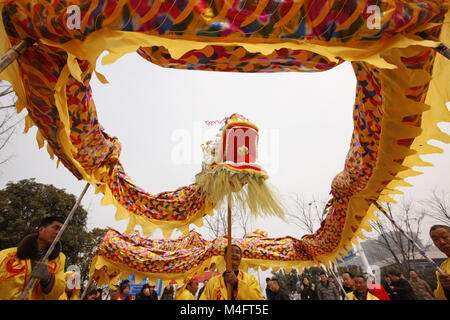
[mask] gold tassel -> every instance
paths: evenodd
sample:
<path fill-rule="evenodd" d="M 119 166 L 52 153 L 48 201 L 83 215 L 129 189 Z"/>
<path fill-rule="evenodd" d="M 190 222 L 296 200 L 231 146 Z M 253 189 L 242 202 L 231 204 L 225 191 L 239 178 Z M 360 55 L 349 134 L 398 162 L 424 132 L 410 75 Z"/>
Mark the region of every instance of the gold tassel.
<path fill-rule="evenodd" d="M 227 197 L 230 193 L 232 197 L 233 208 L 238 207 L 245 212 L 249 210 L 252 215 L 256 217 L 265 216 L 276 216 L 284 220 L 284 209 L 275 193 L 266 182 L 264 177 L 258 175 L 246 173 L 237 173 L 224 169 L 213 172 L 207 172 L 203 171 L 196 175 L 196 182 L 201 191 L 214 206 L 217 209 Z"/>

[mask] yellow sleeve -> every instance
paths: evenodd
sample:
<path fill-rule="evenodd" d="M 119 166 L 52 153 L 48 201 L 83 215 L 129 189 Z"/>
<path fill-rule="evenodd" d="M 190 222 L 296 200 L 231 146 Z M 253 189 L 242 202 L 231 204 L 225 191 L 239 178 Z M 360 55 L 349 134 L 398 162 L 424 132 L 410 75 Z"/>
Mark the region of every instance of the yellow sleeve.
<path fill-rule="evenodd" d="M 54 283 L 52 288 L 48 294 L 43 294 L 43 299 L 46 300 L 58 300 L 64 292 L 66 287 L 65 272 L 64 274 L 65 264 L 65 256 L 62 252 L 60 254 L 56 260 L 56 269 L 54 275 L 55 278 Z"/>
<path fill-rule="evenodd" d="M 200 297 L 199 300 L 212 300 L 211 295 L 212 297 L 211 292 L 213 284 L 212 283 L 212 278 L 207 284 Z"/>
<path fill-rule="evenodd" d="M 439 272 L 436 272 L 437 286 L 437 287 L 434 292 L 434 294 L 437 300 L 447 300 L 442 286 L 439 280 Z M 445 273 L 449 274 L 450 272 L 450 262 L 449 264 L 450 259 L 447 259 L 442 263 L 440 267 Z"/>
<path fill-rule="evenodd" d="M 176 300 L 195 300 L 195 297 L 186 289 L 184 289 L 183 292 L 182 291 L 178 297 L 176 297 Z"/>
<path fill-rule="evenodd" d="M 238 300 L 263 300 L 263 296 L 260 290 L 259 284 L 254 276 L 250 275 L 251 274 L 246 274 L 246 275 L 242 280 L 238 280 L 238 288 L 237 293 L 235 299 Z"/>

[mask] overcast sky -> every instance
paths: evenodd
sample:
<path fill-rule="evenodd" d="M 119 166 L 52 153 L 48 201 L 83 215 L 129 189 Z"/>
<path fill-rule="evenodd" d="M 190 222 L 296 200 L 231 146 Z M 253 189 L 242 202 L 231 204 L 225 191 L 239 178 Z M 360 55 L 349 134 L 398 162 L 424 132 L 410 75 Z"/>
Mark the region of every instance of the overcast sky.
<path fill-rule="evenodd" d="M 285 199 L 294 194 L 299 194 L 308 199 L 313 198 L 327 200 L 332 179 L 343 169 L 345 157 L 348 151 L 353 127 L 352 116 L 356 81 L 350 64 L 346 63 L 326 72 L 310 73 L 246 74 L 165 69 L 151 64 L 135 54 L 128 54 L 111 66 L 99 66 L 98 70 L 107 77 L 109 84 L 102 84 L 94 77 L 91 83 L 99 119 L 108 134 L 118 137 L 122 145 L 121 161 L 127 173 L 138 186 L 153 194 L 178 188 L 194 182 L 194 175 L 200 171 L 202 155 L 200 144 L 214 137 L 221 125 L 207 125 L 209 121 L 218 121 L 235 112 L 244 115 L 260 128 L 259 158 L 262 165 L 269 173 L 269 181 Z M 37 182 L 54 185 L 78 196 L 81 192 L 85 183 L 76 179 L 63 165 L 56 169 L 56 160 L 51 160 L 45 148 L 39 150 L 35 138 L 36 126 L 26 134 L 16 134 L 4 153 L 13 153 L 13 159 L 1 168 L 0 187 L 4 187 L 7 182 L 36 177 Z M 406 180 L 415 186 L 411 188 L 402 188 L 409 198 L 424 199 L 434 187 L 450 192 L 450 146 L 435 142 L 445 150 L 443 154 L 422 157 L 436 166 L 418 169 L 426 174 Z M 95 195 L 91 187 L 82 202 L 83 207 L 89 211 L 88 228 L 109 226 L 125 232 L 126 221 L 115 222 L 115 209 L 112 205 L 104 207 L 100 203 L 102 195 Z M 266 230 L 271 238 L 290 235 L 299 238 L 305 233 L 294 226 L 275 219 L 261 219 L 253 222 L 254 228 Z M 440 125 L 446 132 L 450 132 L 450 125 Z M 163 235 L 157 231 L 151 236 L 157 238 Z M 427 226 L 433 222 L 427 220 Z"/>

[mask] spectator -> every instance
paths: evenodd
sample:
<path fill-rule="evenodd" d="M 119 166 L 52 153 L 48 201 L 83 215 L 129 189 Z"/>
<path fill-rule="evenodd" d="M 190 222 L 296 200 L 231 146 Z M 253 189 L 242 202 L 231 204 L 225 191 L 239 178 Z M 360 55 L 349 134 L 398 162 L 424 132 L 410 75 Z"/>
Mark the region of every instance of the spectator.
<path fill-rule="evenodd" d="M 430 228 L 430 236 L 435 246 L 448 257 L 441 265 L 440 269 L 446 274 L 442 275 L 438 272 L 436 272 L 436 276 L 438 280 L 437 289 L 433 292 L 437 300 L 450 300 L 450 227 L 443 225 L 435 225 Z"/>
<path fill-rule="evenodd" d="M 201 300 L 224 300 L 228 299 L 228 293 L 227 286 L 231 286 L 231 300 L 262 300 L 263 296 L 260 290 L 259 284 L 255 277 L 243 271 L 239 270 L 242 257 L 242 251 L 240 247 L 236 245 L 232 245 L 231 248 L 226 247 L 224 257 L 226 257 L 229 248 L 230 249 L 231 257 L 231 270 L 227 270 L 221 275 L 211 278 L 206 287 L 200 299 Z"/>
<path fill-rule="evenodd" d="M 129 295 L 130 287 L 129 280 L 124 280 L 120 285 L 120 294 L 118 298 L 118 300 L 133 300 L 133 298 L 130 293 Z"/>
<path fill-rule="evenodd" d="M 383 287 L 388 295 L 390 299 L 392 299 L 391 296 L 393 291 L 392 280 L 388 275 L 385 275 L 384 279 L 384 283 Z"/>
<path fill-rule="evenodd" d="M 141 289 L 141 291 L 140 292 L 136 294 L 135 300 L 158 300 L 158 298 L 156 293 L 153 289 L 152 291 L 152 286 L 147 283 L 145 283 Z"/>
<path fill-rule="evenodd" d="M 97 300 L 97 291 L 95 289 L 91 289 L 87 294 L 85 298 L 85 300 Z"/>
<path fill-rule="evenodd" d="M 392 283 L 391 287 L 393 287 L 391 297 L 390 295 L 391 300 L 416 300 L 416 298 L 413 293 L 412 289 L 407 280 L 401 278 L 401 273 L 399 272 L 391 272 L 390 277 L 392 281 Z"/>
<path fill-rule="evenodd" d="M 163 293 L 161 297 L 161 300 L 174 300 L 174 289 L 172 284 L 169 284 L 164 288 Z"/>
<path fill-rule="evenodd" d="M 342 298 L 345 299 L 346 297 L 345 292 L 348 294 L 348 293 L 353 291 L 356 290 L 356 289 L 352 273 L 348 272 L 344 272 L 342 276 L 343 280 L 343 290 L 344 288 L 345 293 L 342 293 Z"/>
<path fill-rule="evenodd" d="M 25 298 L 27 300 L 56 300 L 64 293 L 66 286 L 64 271 L 65 260 L 65 256 L 62 252 L 60 242 L 57 243 L 46 262 L 40 262 L 56 237 L 64 222 L 62 218 L 53 216 L 53 217 L 44 218 L 39 225 L 36 233 L 28 235 L 21 241 L 17 247 L 10 248 L 0 251 L 0 300 L 17 300 L 22 294 L 31 276 L 36 280 L 28 292 Z"/>
<path fill-rule="evenodd" d="M 372 294 L 376 296 L 379 300 L 390 300 L 390 298 L 383 286 L 380 284 L 376 283 L 376 279 L 372 276 L 369 277 L 368 287 Z"/>
<path fill-rule="evenodd" d="M 195 296 L 198 290 L 198 281 L 195 277 L 191 279 L 190 279 L 185 288 L 181 288 L 176 294 L 176 300 L 195 300 Z"/>
<path fill-rule="evenodd" d="M 274 300 L 272 299 L 273 293 L 271 289 L 270 284 L 271 279 L 269 277 L 267 278 L 266 279 L 266 290 L 265 288 L 266 295 L 266 299 L 269 300 Z"/>
<path fill-rule="evenodd" d="M 305 276 L 302 281 L 301 290 L 301 300 L 316 300 L 318 299 L 317 294 L 315 289 L 315 285 L 311 283 L 309 279 Z"/>
<path fill-rule="evenodd" d="M 279 284 L 277 279 L 272 279 L 269 283 L 271 291 L 272 291 L 272 296 L 271 300 L 290 300 L 290 298 L 288 294 L 286 293 L 284 289 L 280 288 Z"/>
<path fill-rule="evenodd" d="M 321 280 L 317 287 L 317 295 L 320 301 L 321 300 L 340 300 L 339 294 L 337 289 L 335 285 L 334 284 L 329 282 L 325 273 L 323 271 L 320 275 Z"/>
<path fill-rule="evenodd" d="M 435 300 L 435 298 L 431 288 L 427 282 L 419 277 L 417 273 L 414 269 L 410 269 L 409 272 L 410 278 L 409 283 L 412 288 L 415 295 L 418 300 Z"/>
<path fill-rule="evenodd" d="M 97 289 L 97 295 L 96 300 L 102 300 L 103 290 L 104 289 L 98 288 Z"/>
<path fill-rule="evenodd" d="M 355 288 L 357 288 L 353 291 L 348 293 L 348 300 L 379 300 L 368 288 L 367 284 L 367 280 L 364 275 L 356 275 L 354 279 Z"/>

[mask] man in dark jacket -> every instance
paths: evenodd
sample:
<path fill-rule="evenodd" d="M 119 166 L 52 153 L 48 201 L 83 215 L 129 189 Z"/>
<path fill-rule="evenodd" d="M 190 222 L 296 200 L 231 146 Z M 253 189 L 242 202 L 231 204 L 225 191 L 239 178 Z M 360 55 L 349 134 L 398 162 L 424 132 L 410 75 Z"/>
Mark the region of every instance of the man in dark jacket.
<path fill-rule="evenodd" d="M 272 292 L 270 301 L 271 300 L 290 300 L 289 295 L 281 288 L 280 287 L 277 279 L 272 279 L 269 283 L 270 288 Z"/>
<path fill-rule="evenodd" d="M 340 300 L 339 292 L 338 292 L 337 288 L 333 283 L 329 282 L 327 277 L 325 273 L 323 271 L 320 275 L 321 280 L 317 287 L 316 291 L 318 296 L 319 300 Z"/>
<path fill-rule="evenodd" d="M 392 292 L 390 295 L 391 300 L 416 300 L 416 298 L 410 285 L 407 280 L 401 278 L 401 273 L 399 272 L 393 272 L 389 275 L 392 281 L 391 286 L 393 287 Z"/>
<path fill-rule="evenodd" d="M 270 278 L 266 278 L 266 290 L 265 288 L 266 295 L 266 299 L 269 300 L 273 300 L 272 295 L 273 297 L 273 291 L 271 289 L 270 284 L 271 280 Z"/>

